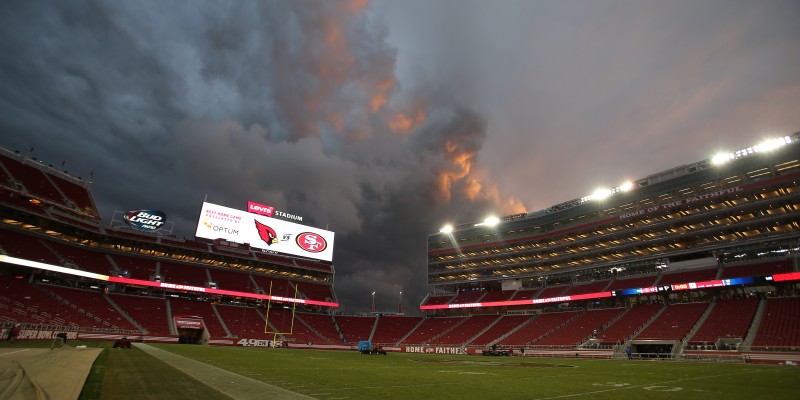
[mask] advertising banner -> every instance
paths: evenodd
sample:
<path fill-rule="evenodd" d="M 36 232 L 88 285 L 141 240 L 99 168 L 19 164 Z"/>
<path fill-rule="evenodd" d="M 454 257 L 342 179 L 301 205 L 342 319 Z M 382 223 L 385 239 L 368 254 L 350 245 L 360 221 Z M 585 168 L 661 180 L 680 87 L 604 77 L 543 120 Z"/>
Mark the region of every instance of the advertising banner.
<path fill-rule="evenodd" d="M 266 216 L 204 202 L 197 228 L 196 237 L 210 239 L 222 239 L 236 243 L 248 244 L 252 247 L 278 253 L 332 262 L 334 236 L 333 232 Z"/>
<path fill-rule="evenodd" d="M 205 329 L 202 318 L 182 316 L 175 316 L 174 321 L 176 328 L 181 329 L 188 329 L 203 330 Z"/>

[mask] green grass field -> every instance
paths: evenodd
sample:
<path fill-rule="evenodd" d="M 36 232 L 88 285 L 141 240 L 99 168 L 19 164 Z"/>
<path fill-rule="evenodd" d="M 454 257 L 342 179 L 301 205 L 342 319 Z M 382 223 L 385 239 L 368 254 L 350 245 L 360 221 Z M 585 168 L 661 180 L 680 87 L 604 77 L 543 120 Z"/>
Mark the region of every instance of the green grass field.
<path fill-rule="evenodd" d="M 800 367 L 744 364 L 722 364 L 690 362 L 487 357 L 391 353 L 387 356 L 360 355 L 356 352 L 173 345 L 155 345 L 155 347 L 310 397 L 323 400 L 360 399 L 509 399 L 748 399 L 796 399 L 800 397 Z M 97 361 L 81 395 L 81 399 L 230 399 L 225 394 L 208 389 L 216 386 L 213 376 L 200 382 L 139 349 L 123 350 L 108 349 Z M 281 398 L 264 392 L 264 399 Z"/>

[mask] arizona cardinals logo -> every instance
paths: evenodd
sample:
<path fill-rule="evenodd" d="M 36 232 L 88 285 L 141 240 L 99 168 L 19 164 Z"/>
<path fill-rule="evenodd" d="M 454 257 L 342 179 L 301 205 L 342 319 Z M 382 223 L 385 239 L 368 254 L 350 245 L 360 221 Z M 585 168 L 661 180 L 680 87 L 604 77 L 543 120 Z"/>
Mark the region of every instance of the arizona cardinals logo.
<path fill-rule="evenodd" d="M 262 224 L 257 221 L 254 221 L 258 232 L 261 239 L 269 245 L 273 244 L 278 242 L 277 235 L 274 229 L 266 225 Z"/>

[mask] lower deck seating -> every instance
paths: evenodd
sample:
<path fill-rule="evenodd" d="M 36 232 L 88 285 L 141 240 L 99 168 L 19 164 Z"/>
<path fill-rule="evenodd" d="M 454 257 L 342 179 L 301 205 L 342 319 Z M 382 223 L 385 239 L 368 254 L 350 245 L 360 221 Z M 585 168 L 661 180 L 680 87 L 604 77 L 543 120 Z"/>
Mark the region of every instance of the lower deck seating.
<path fill-rule="evenodd" d="M 490 326 L 500 318 L 498 315 L 475 315 L 468 318 L 455 328 L 429 342 L 430 344 L 451 345 L 460 345 L 464 344 Z"/>
<path fill-rule="evenodd" d="M 302 321 L 308 325 L 312 329 L 318 333 L 326 343 L 341 343 L 339 335 L 334 324 L 331 316 L 327 314 L 299 313 L 296 316 L 297 319 Z"/>
<path fill-rule="evenodd" d="M 412 345 L 423 344 L 451 328 L 464 319 L 461 317 L 447 317 L 445 318 L 430 318 L 424 319 L 422 323 L 413 330 L 401 343 L 408 345 Z"/>
<path fill-rule="evenodd" d="M 593 335 L 602 331 L 607 324 L 625 310 L 621 308 L 610 309 L 590 310 L 580 316 L 563 328 L 535 343 L 533 345 L 542 346 L 550 345 L 553 346 L 571 346 L 580 343 Z"/>
<path fill-rule="evenodd" d="M 800 347 L 800 297 L 787 297 L 785 298 L 770 298 L 766 300 L 766 306 L 755 338 L 752 344 L 755 347 L 791 347 L 795 348 Z"/>
<path fill-rule="evenodd" d="M 721 300 L 716 302 L 711 312 L 702 325 L 689 341 L 690 344 L 697 344 L 714 343 L 721 338 L 737 338 L 744 339 L 752 322 L 758 306 L 759 299 L 754 297 L 752 298 L 743 299 Z"/>
<path fill-rule="evenodd" d="M 372 316 L 367 317 L 349 316 L 336 316 L 335 319 L 347 343 L 356 343 L 360 341 L 369 339 L 371 333 L 376 320 L 376 318 Z"/>
<path fill-rule="evenodd" d="M 65 303 L 50 295 L 36 285 L 32 285 L 25 280 L 5 277 L 0 277 L 0 321 L 15 323 L 25 323 L 63 326 L 95 328 L 104 329 L 110 326 L 93 316 L 88 316 L 86 310 Z"/>
<path fill-rule="evenodd" d="M 87 316 L 100 319 L 101 323 L 106 322 L 108 323 L 107 327 L 112 329 L 116 328 L 130 330 L 139 330 L 132 323 L 115 309 L 106 299 L 103 294 L 98 292 L 69 288 L 59 286 L 43 285 L 39 287 L 45 291 L 53 294 L 53 296 L 58 297 L 79 308 L 85 310 Z"/>
<path fill-rule="evenodd" d="M 597 338 L 602 340 L 602 344 L 610 344 L 621 343 L 628 339 L 632 334 L 653 316 L 657 313 L 662 306 L 661 304 L 650 304 L 646 305 L 636 305 L 627 310 L 624 315 L 614 322 L 603 331 L 598 334 Z"/>
<path fill-rule="evenodd" d="M 564 312 L 541 314 L 510 335 L 499 341 L 498 345 L 505 346 L 524 346 L 548 334 L 578 315 L 578 311 Z"/>
<path fill-rule="evenodd" d="M 532 316 L 528 315 L 509 315 L 501 317 L 501 319 L 484 332 L 469 343 L 469 345 L 478 346 L 485 346 L 495 341 L 515 328 L 525 323 Z"/>
<path fill-rule="evenodd" d="M 682 340 L 696 323 L 708 307 L 709 303 L 698 303 L 676 304 L 670 305 L 646 328 L 636 336 L 636 339 Z"/>
<path fill-rule="evenodd" d="M 390 344 L 395 344 L 404 337 L 422 321 L 422 317 L 391 316 L 393 315 L 384 315 L 380 316 L 372 339 L 373 343 Z"/>
<path fill-rule="evenodd" d="M 199 301 L 177 298 L 169 298 L 170 306 L 173 317 L 180 316 L 194 316 L 202 318 L 206 329 L 211 337 L 217 338 L 227 336 L 225 329 L 214 311 L 212 304 L 203 301 Z"/>
<path fill-rule="evenodd" d="M 266 328 L 265 319 L 256 309 L 257 308 L 217 304 L 216 308 L 232 335 L 239 338 L 252 339 L 272 339 L 273 335 L 264 333 L 270 330 Z M 260 311 L 267 311 L 263 307 Z"/>
<path fill-rule="evenodd" d="M 169 323 L 165 299 L 148 297 L 111 294 L 110 297 L 118 306 L 152 335 L 170 335 Z"/>

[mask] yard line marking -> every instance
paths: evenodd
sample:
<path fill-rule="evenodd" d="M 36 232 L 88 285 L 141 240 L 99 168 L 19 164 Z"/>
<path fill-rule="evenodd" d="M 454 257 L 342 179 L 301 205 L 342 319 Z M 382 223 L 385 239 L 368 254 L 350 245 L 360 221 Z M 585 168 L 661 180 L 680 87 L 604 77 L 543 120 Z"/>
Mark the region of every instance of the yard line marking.
<path fill-rule="evenodd" d="M 668 381 L 649 383 L 619 387 L 609 389 L 578 393 L 557 396 L 537 398 L 532 400 L 546 400 L 557 399 L 589 395 L 636 388 L 642 388 L 652 386 L 678 382 L 712 378 L 725 377 L 744 374 L 752 372 L 753 371 L 746 371 L 742 372 L 739 372 L 727 374 L 722 374 L 709 376 L 685 378 Z"/>

